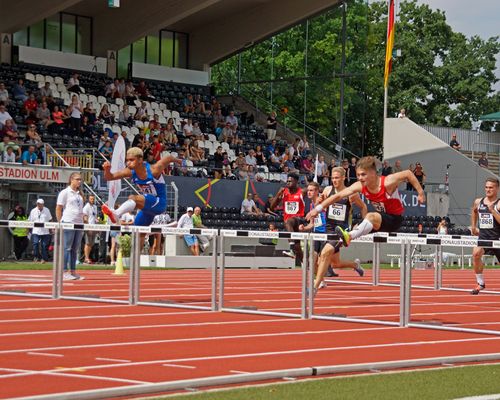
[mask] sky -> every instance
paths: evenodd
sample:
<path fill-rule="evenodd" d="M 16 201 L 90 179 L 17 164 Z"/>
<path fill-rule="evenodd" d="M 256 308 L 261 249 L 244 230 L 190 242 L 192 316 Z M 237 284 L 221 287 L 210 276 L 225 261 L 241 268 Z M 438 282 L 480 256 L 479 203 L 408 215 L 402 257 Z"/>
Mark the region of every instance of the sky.
<path fill-rule="evenodd" d="M 494 36 L 500 36 L 500 0 L 416 0 L 420 4 L 427 4 L 433 9 L 438 9 L 445 12 L 447 23 L 451 26 L 453 30 L 463 33 L 468 37 L 475 35 L 479 36 L 483 39 L 487 39 Z M 497 63 L 496 76 L 500 80 L 500 53 L 497 57 Z M 495 89 L 500 91 L 500 82 L 496 82 Z"/>

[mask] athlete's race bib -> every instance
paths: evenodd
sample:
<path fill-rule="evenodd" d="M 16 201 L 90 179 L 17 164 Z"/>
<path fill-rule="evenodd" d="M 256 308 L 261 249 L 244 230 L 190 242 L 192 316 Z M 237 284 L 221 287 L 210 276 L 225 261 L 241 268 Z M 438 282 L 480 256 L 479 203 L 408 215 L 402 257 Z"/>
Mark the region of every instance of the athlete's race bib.
<path fill-rule="evenodd" d="M 142 193 L 146 194 L 150 194 L 156 196 L 158 195 L 154 186 L 150 184 L 146 184 L 144 185 L 138 185 Z"/>
<path fill-rule="evenodd" d="M 329 207 L 328 214 L 328 218 L 336 221 L 340 221 L 344 222 L 346 217 L 346 212 L 347 208 L 345 204 L 334 204 Z"/>
<path fill-rule="evenodd" d="M 297 201 L 289 201 L 285 202 L 285 213 L 288 214 L 298 214 L 299 210 L 299 202 Z"/>
<path fill-rule="evenodd" d="M 323 222 L 321 217 L 321 213 L 320 215 L 317 215 L 314 219 L 314 227 L 317 228 L 323 226 Z"/>
<path fill-rule="evenodd" d="M 494 228 L 494 224 L 493 215 L 490 213 L 480 213 L 479 216 L 479 228 L 482 229 L 492 229 Z"/>
<path fill-rule="evenodd" d="M 384 213 L 386 212 L 384 203 L 373 202 L 371 203 L 376 211 Z"/>

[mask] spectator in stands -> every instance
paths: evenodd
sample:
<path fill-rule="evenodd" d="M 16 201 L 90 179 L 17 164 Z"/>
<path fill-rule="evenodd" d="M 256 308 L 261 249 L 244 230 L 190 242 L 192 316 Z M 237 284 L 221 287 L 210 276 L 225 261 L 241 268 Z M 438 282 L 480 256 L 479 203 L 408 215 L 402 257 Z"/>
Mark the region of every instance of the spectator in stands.
<path fill-rule="evenodd" d="M 201 213 L 201 209 L 200 207 L 196 207 L 195 206 L 194 211 L 192 218 L 194 228 L 199 229 L 205 229 L 207 228 L 202 222 Z M 200 248 L 202 252 L 208 248 L 210 244 L 210 242 L 208 237 L 204 235 L 196 235 L 197 238 L 200 245 Z"/>
<path fill-rule="evenodd" d="M 448 233 L 447 222 L 445 218 L 442 218 L 439 223 L 436 229 L 437 233 L 441 235 L 445 235 Z"/>
<path fill-rule="evenodd" d="M 136 92 L 141 100 L 148 101 L 154 101 L 154 97 L 151 94 L 144 80 L 140 80 L 138 87 L 136 88 Z"/>
<path fill-rule="evenodd" d="M 203 134 L 200 128 L 199 123 L 200 122 L 193 122 L 193 134 L 197 140 L 203 140 Z"/>
<path fill-rule="evenodd" d="M 268 141 L 272 141 L 275 139 L 276 135 L 277 126 L 276 113 L 273 111 L 268 115 L 267 120 L 266 129 L 267 139 Z"/>
<path fill-rule="evenodd" d="M 17 161 L 21 156 L 21 149 L 19 145 L 8 136 L 6 135 L 7 136 L 3 136 L 2 141 L 0 144 L 0 152 L 2 155 L 6 153 L 9 147 L 12 148 L 13 153 L 15 153 L 15 157 Z"/>
<path fill-rule="evenodd" d="M 109 108 L 107 104 L 103 104 L 103 105 L 99 114 L 99 115 L 98 119 L 105 124 L 107 124 L 112 125 L 114 122 L 114 118 L 113 114 L 109 111 Z"/>
<path fill-rule="evenodd" d="M 197 162 L 198 164 L 204 161 L 205 161 L 205 151 L 199 147 L 199 144 L 198 140 L 194 140 L 190 143 L 189 150 L 189 155 L 190 159 L 195 163 L 195 166 Z"/>
<path fill-rule="evenodd" d="M 34 262 L 39 262 L 43 264 L 49 261 L 48 250 L 51 239 L 50 230 L 46 228 L 33 227 L 31 237 L 33 250 Z M 40 198 L 36 201 L 36 207 L 31 210 L 28 220 L 31 222 L 41 222 L 43 223 L 52 221 L 52 216 L 49 209 L 44 206 L 44 200 Z"/>
<path fill-rule="evenodd" d="M 226 123 L 229 122 L 230 124 L 230 126 L 233 131 L 235 134 L 238 128 L 238 120 L 236 116 L 235 115 L 234 111 L 230 111 L 229 115 L 226 118 Z"/>
<path fill-rule="evenodd" d="M 68 107 L 70 118 L 70 125 L 73 131 L 73 135 L 78 135 L 80 131 L 81 119 L 83 111 L 83 106 L 76 94 L 73 94 L 70 106 Z"/>
<path fill-rule="evenodd" d="M 248 166 L 252 166 L 254 170 L 257 165 L 257 160 L 255 156 L 255 151 L 252 149 L 250 149 L 248 153 L 245 157 L 245 162 L 247 165 Z"/>
<path fill-rule="evenodd" d="M 267 156 L 269 157 L 274 154 L 276 149 L 277 149 L 277 142 L 274 138 L 267 146 L 266 148 Z"/>
<path fill-rule="evenodd" d="M 356 168 L 357 159 L 356 157 L 352 157 L 351 160 L 349 167 L 348 175 L 348 179 L 349 185 L 351 185 L 355 182 L 357 181 Z"/>
<path fill-rule="evenodd" d="M 219 141 L 229 143 L 227 144 L 232 144 L 234 136 L 234 133 L 231 127 L 231 126 L 230 122 L 226 122 L 226 123 L 220 135 L 219 136 Z"/>
<path fill-rule="evenodd" d="M 38 100 L 41 101 L 43 101 L 43 99 L 48 97 L 52 97 L 53 95 L 52 89 L 50 87 L 50 82 L 45 82 L 44 86 L 41 87 L 38 94 L 39 96 Z"/>
<path fill-rule="evenodd" d="M 401 160 L 397 159 L 399 160 L 396 160 L 393 168 L 393 173 L 397 173 L 402 171 L 403 170 L 401 166 Z"/>
<path fill-rule="evenodd" d="M 46 128 L 53 122 L 51 119 L 51 114 L 50 110 L 46 101 L 41 102 L 41 106 L 37 109 L 36 113 L 36 117 L 39 123 L 40 123 Z"/>
<path fill-rule="evenodd" d="M 140 104 L 142 105 L 136 109 L 136 112 L 134 116 L 134 120 L 147 121 L 148 117 L 147 112 L 147 105 L 144 101 Z"/>
<path fill-rule="evenodd" d="M 399 113 L 398 116 L 398 118 L 403 119 L 401 118 L 406 118 L 406 112 L 405 108 L 402 108 Z"/>
<path fill-rule="evenodd" d="M 20 100 L 24 102 L 28 99 L 26 88 L 24 85 L 24 83 L 23 79 L 19 79 L 17 83 L 13 85 L 12 90 L 12 95 L 15 100 Z"/>
<path fill-rule="evenodd" d="M 315 167 L 312 154 L 309 153 L 306 158 L 302 159 L 301 162 L 301 167 L 300 169 L 301 173 L 306 175 L 306 177 L 307 181 L 311 181 L 315 173 Z"/>
<path fill-rule="evenodd" d="M 328 172 L 328 167 L 325 161 L 325 157 L 326 156 L 322 155 L 318 158 L 317 168 L 318 178 L 318 182 L 321 186 L 325 186 L 325 187 L 329 185 L 329 178 L 330 176 Z"/>
<path fill-rule="evenodd" d="M 40 161 L 36 152 L 36 149 L 34 145 L 30 145 L 27 150 L 25 150 L 22 154 L 21 160 L 23 165 L 34 164 L 40 164 Z"/>
<path fill-rule="evenodd" d="M 17 161 L 16 154 L 15 154 L 12 146 L 8 146 L 6 150 L 2 154 L 2 162 L 9 163 L 14 163 Z"/>
<path fill-rule="evenodd" d="M 83 208 L 83 217 L 84 223 L 89 224 L 97 224 L 98 211 L 95 202 L 95 196 L 89 194 L 88 201 Z M 96 241 L 96 231 L 86 231 L 85 234 L 84 257 L 84 263 L 89 264 L 93 264 L 93 261 L 91 259 L 91 252 L 94 245 Z"/>
<path fill-rule="evenodd" d="M 236 168 L 235 172 L 239 179 L 246 179 L 248 176 L 248 170 L 247 165 L 245 161 L 245 156 L 243 152 L 239 152 L 237 159 L 235 160 L 235 164 Z"/>
<path fill-rule="evenodd" d="M 193 218 L 194 211 L 192 207 L 188 207 L 185 214 L 181 216 L 177 223 L 177 227 L 179 228 L 192 229 L 194 226 L 192 216 Z M 188 234 L 183 236 L 186 243 L 186 245 L 190 248 L 191 252 L 194 256 L 199 256 L 199 245 L 197 237 L 194 235 Z"/>
<path fill-rule="evenodd" d="M 155 114 L 153 115 L 153 119 L 150 120 L 148 126 L 151 132 L 155 133 L 159 133 L 161 129 L 161 125 L 159 121 L 159 115 Z"/>
<path fill-rule="evenodd" d="M 119 98 L 119 94 L 118 90 L 117 85 L 119 82 L 116 78 L 114 81 L 110 81 L 106 86 L 104 96 L 108 98 L 115 98 L 118 96 Z"/>
<path fill-rule="evenodd" d="M 200 94 L 198 94 L 194 96 L 193 106 L 194 104 L 194 112 L 200 114 L 206 114 L 206 109 L 205 104 Z"/>
<path fill-rule="evenodd" d="M 478 160 L 478 165 L 484 168 L 488 168 L 489 164 L 489 162 L 488 160 L 485 152 L 483 152 L 482 151 L 481 156 Z"/>
<path fill-rule="evenodd" d="M 278 217 L 278 214 L 274 212 L 271 208 L 271 202 L 274 196 L 273 194 L 269 194 L 267 200 L 264 205 L 264 213 L 267 215 L 271 215 L 277 217 Z"/>
<path fill-rule="evenodd" d="M 345 171 L 345 175 L 344 182 L 345 186 L 349 186 L 350 184 L 348 176 L 350 167 L 349 160 L 347 159 L 343 159 L 341 166 Z"/>
<path fill-rule="evenodd" d="M 243 215 L 254 215 L 258 214 L 258 212 L 256 208 L 256 205 L 253 199 L 253 194 L 249 192 L 248 191 L 247 197 L 242 201 L 240 213 Z"/>
<path fill-rule="evenodd" d="M 6 120 L 4 125 L 2 129 L 0 129 L 0 136 L 4 137 L 5 136 L 9 137 L 12 140 L 18 140 L 19 136 L 17 129 L 12 119 L 8 119 L 10 120 Z"/>
<path fill-rule="evenodd" d="M 192 119 L 189 118 L 185 124 L 184 123 L 183 130 L 184 136 L 189 138 L 190 137 L 193 135 L 193 130 Z"/>
<path fill-rule="evenodd" d="M 194 106 L 192 93 L 191 95 L 190 93 L 184 98 L 183 103 L 183 109 L 185 113 L 194 113 Z"/>
<path fill-rule="evenodd" d="M 385 160 L 384 159 L 383 164 L 381 171 L 381 176 L 387 176 L 393 173 L 393 172 L 392 168 L 387 160 Z"/>
<path fill-rule="evenodd" d="M 269 164 L 268 166 L 271 172 L 278 172 L 281 170 L 282 158 L 280 151 L 277 147 L 274 151 L 274 153 L 270 156 L 269 160 Z"/>
<path fill-rule="evenodd" d="M 21 260 L 23 254 L 26 250 L 28 246 L 29 242 L 28 235 L 28 229 L 19 227 L 10 229 L 11 234 L 12 233 L 14 241 L 14 251 L 16 260 Z M 14 209 L 13 216 L 9 219 L 16 221 L 27 221 L 28 218 L 23 207 L 18 204 Z"/>
<path fill-rule="evenodd" d="M 63 126 L 65 121 L 67 117 L 66 116 L 59 108 L 59 106 L 55 105 L 52 114 L 52 119 L 55 123 L 50 127 L 58 127 Z"/>
<path fill-rule="evenodd" d="M 420 162 L 417 162 L 415 165 L 415 170 L 414 168 L 413 172 L 423 189 L 425 188 L 425 185 L 424 184 L 426 179 L 426 175 L 425 172 L 424 172 Z"/>
<path fill-rule="evenodd" d="M 221 178 L 223 171 L 224 163 L 223 165 L 224 157 L 223 148 L 220 146 L 218 146 L 214 154 L 214 172 L 215 178 Z"/>
<path fill-rule="evenodd" d="M 9 94 L 3 82 L 0 82 L 0 102 L 5 103 L 3 104 L 8 105 L 10 100 L 9 98 Z"/>
<path fill-rule="evenodd" d="M 23 107 L 23 112 L 26 114 L 27 118 L 34 122 L 36 122 L 37 118 L 36 116 L 36 112 L 38 108 L 38 103 L 36 99 L 34 94 L 30 94 L 27 100 L 24 102 Z"/>
<path fill-rule="evenodd" d="M 75 71 L 69 79 L 66 86 L 67 87 L 67 91 L 77 93 L 82 93 L 84 92 L 83 88 L 81 88 L 79 80 L 79 75 Z"/>
<path fill-rule="evenodd" d="M 452 138 L 449 144 L 452 148 L 459 151 L 461 149 L 461 145 L 459 143 L 456 138 L 456 133 L 453 133 L 452 136 Z"/>
<path fill-rule="evenodd" d="M 91 102 L 87 102 L 83 112 L 83 115 L 87 117 L 88 119 L 88 123 L 94 125 L 97 119 L 96 112 L 96 111 L 93 106 L 93 103 Z"/>
<path fill-rule="evenodd" d="M 133 117 L 130 113 L 129 111 L 129 107 L 127 104 L 123 104 L 122 109 L 119 114 L 118 121 L 120 124 L 127 125 L 131 126 L 133 123 Z"/>
<path fill-rule="evenodd" d="M 257 145 L 255 149 L 255 156 L 257 163 L 258 166 L 261 166 L 266 165 L 266 158 L 262 150 L 262 147 L 259 145 Z"/>
<path fill-rule="evenodd" d="M 39 134 L 36 129 L 36 125 L 32 124 L 30 124 L 27 129 L 25 138 L 24 139 L 24 143 L 36 146 L 38 148 L 39 148 L 43 145 L 41 136 Z"/>
<path fill-rule="evenodd" d="M 165 129 L 165 141 L 170 144 L 175 145 L 179 144 L 178 143 L 178 138 L 176 134 L 176 131 L 173 125 L 173 122 L 169 121 Z"/>
<path fill-rule="evenodd" d="M 99 150 L 106 158 L 110 159 L 112 155 L 113 151 L 113 148 L 112 141 L 108 139 L 108 140 L 105 141 L 103 146 L 100 147 Z"/>
<path fill-rule="evenodd" d="M 220 108 L 216 110 L 215 113 L 213 120 L 213 125 L 214 129 L 218 128 L 222 128 L 221 129 L 225 126 L 226 121 L 222 113 L 222 111 Z"/>
<path fill-rule="evenodd" d="M 132 81 L 130 81 L 130 80 L 126 82 L 125 89 L 125 98 L 128 105 L 134 105 L 134 101 L 138 99 L 138 96 Z"/>
<path fill-rule="evenodd" d="M 94 129 L 95 129 L 94 125 L 90 124 L 89 122 L 89 118 L 85 115 L 84 114 L 82 121 L 80 129 L 80 134 L 81 132 L 82 137 L 93 137 L 94 135 Z"/>

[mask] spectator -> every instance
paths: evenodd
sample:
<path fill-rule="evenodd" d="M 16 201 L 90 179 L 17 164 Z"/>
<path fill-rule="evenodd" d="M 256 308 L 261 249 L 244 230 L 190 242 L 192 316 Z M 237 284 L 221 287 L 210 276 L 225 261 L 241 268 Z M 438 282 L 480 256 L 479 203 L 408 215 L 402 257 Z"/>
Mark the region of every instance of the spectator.
<path fill-rule="evenodd" d="M 242 201 L 240 213 L 243 215 L 254 215 L 258 214 L 256 207 L 256 205 L 253 199 L 253 194 L 249 192 L 247 195 L 247 198 Z"/>
<path fill-rule="evenodd" d="M 28 234 L 28 229 L 26 228 L 17 227 L 10 230 L 13 236 L 14 242 L 14 251 L 16 260 L 21 260 L 22 256 L 26 249 L 29 243 Z M 14 209 L 13 216 L 9 219 L 16 221 L 24 221 L 28 220 L 28 216 L 27 216 L 23 207 L 18 204 Z"/>
<path fill-rule="evenodd" d="M 128 150 L 130 147 L 130 142 L 128 138 L 127 137 L 128 134 L 127 131 L 123 130 L 121 133 L 121 137 L 122 136 L 125 143 L 125 148 Z"/>
<path fill-rule="evenodd" d="M 52 119 L 54 122 L 53 126 L 63 126 L 65 121 L 67 118 L 63 112 L 59 109 L 59 106 L 55 105 L 52 114 Z"/>
<path fill-rule="evenodd" d="M 266 158 L 264 154 L 260 145 L 257 145 L 255 151 L 255 156 L 257 163 L 258 166 L 261 166 L 266 165 Z"/>
<path fill-rule="evenodd" d="M 255 170 L 255 168 L 257 165 L 257 160 L 255 156 L 255 151 L 252 149 L 250 149 L 248 153 L 245 157 L 245 164 L 246 162 L 247 166 L 252 166 Z"/>
<path fill-rule="evenodd" d="M 13 153 L 15 153 L 16 160 L 21 157 L 21 150 L 20 146 L 13 141 L 9 136 L 3 136 L 2 141 L 0 144 L 0 153 L 3 154 L 7 151 L 9 147 L 11 147 L 13 151 Z"/>
<path fill-rule="evenodd" d="M 188 138 L 192 136 L 193 134 L 193 129 L 192 120 L 190 119 L 189 118 L 185 124 L 184 123 L 183 130 L 184 136 Z"/>
<path fill-rule="evenodd" d="M 115 79 L 114 81 L 111 81 L 106 85 L 105 90 L 104 96 L 108 98 L 115 98 L 117 93 L 118 93 L 118 89 L 114 82 L 118 82 L 119 81 Z"/>
<path fill-rule="evenodd" d="M 273 110 L 267 118 L 266 132 L 268 141 L 272 141 L 275 139 L 277 126 L 276 114 Z"/>
<path fill-rule="evenodd" d="M 177 224 L 178 229 L 179 228 L 192 229 L 194 226 L 192 217 L 194 212 L 193 207 L 188 207 L 185 214 L 181 216 Z M 191 252 L 194 256 L 199 256 L 199 245 L 198 240 L 196 236 L 191 234 L 185 234 L 184 238 L 186 245 L 190 248 Z"/>
<path fill-rule="evenodd" d="M 205 161 L 205 151 L 199 147 L 199 145 L 198 140 L 194 140 L 190 145 L 189 149 L 189 153 L 190 159 L 194 162 L 200 162 Z"/>
<path fill-rule="evenodd" d="M 107 104 L 104 104 L 101 109 L 98 119 L 104 123 L 107 124 L 112 125 L 114 122 L 114 118 L 113 114 L 109 111 L 109 108 Z"/>
<path fill-rule="evenodd" d="M 184 112 L 187 113 L 193 113 L 195 112 L 194 107 L 193 97 L 192 94 L 187 94 L 186 98 L 184 98 L 183 102 Z"/>
<path fill-rule="evenodd" d="M 478 160 L 478 165 L 484 168 L 488 168 L 489 164 L 489 162 L 486 156 L 486 153 L 482 151 L 481 156 Z"/>
<path fill-rule="evenodd" d="M 403 119 L 401 118 L 406 118 L 406 110 L 403 108 L 402 108 L 399 113 L 398 116 L 398 118 Z"/>
<path fill-rule="evenodd" d="M 24 103 L 23 106 L 23 110 L 27 117 L 33 121 L 36 121 L 36 112 L 38 108 L 38 103 L 36 99 L 34 94 L 30 94 L 28 98 Z"/>
<path fill-rule="evenodd" d="M 198 140 L 202 140 L 203 138 L 203 134 L 200 128 L 199 123 L 200 122 L 194 122 L 193 125 L 193 134 Z"/>
<path fill-rule="evenodd" d="M 385 160 L 384 159 L 383 164 L 381 171 L 381 175 L 383 176 L 387 176 L 392 174 L 393 172 L 392 168 L 387 160 Z"/>
<path fill-rule="evenodd" d="M 20 100 L 24 102 L 28 99 L 26 88 L 25 88 L 23 79 L 19 79 L 17 83 L 13 85 L 12 90 L 12 94 L 15 100 Z"/>
<path fill-rule="evenodd" d="M 459 143 L 456 139 L 456 133 L 453 133 L 452 136 L 452 138 L 449 144 L 452 148 L 459 151 L 461 149 L 461 145 Z"/>
<path fill-rule="evenodd" d="M 206 229 L 207 227 L 203 225 L 201 215 L 201 209 L 200 207 L 196 207 L 195 206 L 194 211 L 192 218 L 194 228 L 201 229 Z M 196 235 L 197 238 L 200 244 L 200 248 L 203 253 L 209 246 L 210 244 L 209 238 L 207 236 L 203 235 Z"/>
<path fill-rule="evenodd" d="M 80 128 L 80 132 L 83 137 L 93 137 L 94 135 L 94 131 L 95 127 L 89 122 L 89 118 L 85 115 L 84 114 L 82 121 L 81 127 Z"/>
<path fill-rule="evenodd" d="M 98 212 L 97 207 L 95 203 L 95 195 L 89 195 L 87 204 L 83 208 L 83 217 L 84 223 L 89 224 L 96 224 L 98 220 Z M 96 231 L 86 231 L 85 234 L 84 259 L 84 262 L 88 264 L 94 264 L 90 257 L 92 249 L 96 241 Z"/>
<path fill-rule="evenodd" d="M 235 115 L 234 111 L 230 111 L 229 115 L 226 118 L 226 123 L 229 122 L 230 126 L 235 134 L 238 128 L 238 120 L 236 116 Z"/>
<path fill-rule="evenodd" d="M 136 92 L 141 100 L 148 101 L 154 101 L 154 97 L 151 94 L 144 80 L 140 80 L 138 87 L 136 88 Z"/>
<path fill-rule="evenodd" d="M 345 172 L 344 176 L 344 182 L 345 186 L 349 186 L 350 184 L 348 176 L 349 176 L 349 171 L 350 167 L 349 160 L 347 159 L 343 159 L 341 167 L 344 168 Z"/>
<path fill-rule="evenodd" d="M 12 120 L 12 116 L 6 111 L 6 107 L 5 104 L 0 102 L 0 128 L 2 128 L 7 120 Z"/>
<path fill-rule="evenodd" d="M 423 189 L 425 188 L 425 185 L 424 184 L 426 179 L 426 175 L 422 168 L 421 163 L 417 162 L 413 171 L 413 172 Z"/>
<path fill-rule="evenodd" d="M 89 124 L 95 124 L 96 120 L 97 120 L 96 111 L 93 107 L 93 103 L 91 102 L 87 102 L 86 106 L 84 109 L 83 113 L 84 117 L 87 117 L 88 119 Z"/>
<path fill-rule="evenodd" d="M 178 138 L 176 134 L 176 131 L 173 125 L 173 123 L 170 118 L 165 129 L 165 141 L 170 144 L 175 145 L 179 144 L 178 143 Z"/>
<path fill-rule="evenodd" d="M 161 125 L 159 121 L 159 115 L 155 114 L 153 115 L 153 119 L 149 121 L 149 125 L 148 126 L 151 132 L 153 132 L 153 134 L 158 133 L 159 133 L 161 129 Z"/>
<path fill-rule="evenodd" d="M 329 180 L 328 167 L 325 161 L 325 159 L 324 155 L 320 155 L 318 159 L 317 166 L 315 164 L 315 174 L 317 168 L 318 179 L 318 183 L 322 186 L 328 186 L 329 184 Z"/>
<path fill-rule="evenodd" d="M 134 101 L 138 99 L 138 97 L 134 86 L 132 82 L 133 81 L 127 81 L 127 82 L 125 86 L 125 95 L 126 103 L 129 105 L 134 105 Z"/>
<path fill-rule="evenodd" d="M 48 97 L 52 97 L 53 95 L 52 89 L 50 87 L 50 82 L 45 82 L 44 86 L 40 88 L 39 93 L 39 100 L 42 101 L 43 101 L 43 99 Z"/>
<path fill-rule="evenodd" d="M 3 137 L 6 136 L 10 138 L 12 140 L 17 140 L 19 136 L 17 130 L 17 129 L 12 119 L 10 119 L 5 121 L 5 123 L 0 131 L 0 135 Z"/>
<path fill-rule="evenodd" d="M 67 87 L 67 91 L 77 93 L 84 93 L 84 89 L 80 87 L 79 76 L 77 73 L 73 73 L 71 77 L 70 77 L 66 86 Z"/>
<path fill-rule="evenodd" d="M 6 105 L 8 105 L 10 100 L 9 99 L 9 94 L 6 88 L 5 89 L 5 84 L 2 82 L 0 82 L 0 102 L 1 102 Z"/>
<path fill-rule="evenodd" d="M 72 100 L 70 106 L 69 105 L 68 110 L 70 117 L 70 125 L 73 130 L 73 135 L 78 135 L 80 132 L 81 118 L 83 111 L 83 106 L 76 94 L 72 95 Z"/>
<path fill-rule="evenodd" d="M 48 261 L 48 250 L 51 239 L 50 231 L 46 228 L 34 227 L 32 230 L 32 236 L 31 236 L 34 258 L 34 262 L 39 262 L 43 264 Z M 36 207 L 31 210 L 29 217 L 29 221 L 34 222 L 41 222 L 43 223 L 52 221 L 52 216 L 49 209 L 44 206 L 44 199 L 39 198 L 36 203 Z"/>
<path fill-rule="evenodd" d="M 41 137 L 37 131 L 36 130 L 36 125 L 32 124 L 31 123 L 28 127 L 25 138 L 24 139 L 24 143 L 36 146 L 38 148 L 39 148 L 43 145 Z"/>
<path fill-rule="evenodd" d="M 244 153 L 240 152 L 236 160 L 235 161 L 236 172 L 239 179 L 244 179 L 248 177 L 248 170 L 247 165 L 245 159 Z"/>
<path fill-rule="evenodd" d="M 263 213 L 263 208 L 265 205 L 265 204 L 260 198 L 257 192 L 253 195 L 253 199 L 255 206 L 255 213 L 258 215 L 262 215 Z"/>
<path fill-rule="evenodd" d="M 103 146 L 100 147 L 99 150 L 105 157 L 109 159 L 112 157 L 113 149 L 112 141 L 109 139 L 108 139 L 104 142 Z"/>
<path fill-rule="evenodd" d="M 225 125 L 225 119 L 220 108 L 216 110 L 213 120 L 213 124 L 214 129 L 219 128 L 223 128 Z"/>
<path fill-rule="evenodd" d="M 231 127 L 231 126 L 230 122 L 226 122 L 226 123 L 220 135 L 219 136 L 219 140 L 226 143 L 231 144 L 233 140 L 234 136 L 234 133 Z"/>
<path fill-rule="evenodd" d="M 34 151 L 36 150 L 34 145 L 30 145 L 28 149 L 23 152 L 21 159 L 23 165 L 26 165 L 31 164 L 31 165 L 40 163 L 40 161 L 36 152 Z"/>
<path fill-rule="evenodd" d="M 41 106 L 37 109 L 36 113 L 36 117 L 39 122 L 40 123 L 46 128 L 53 122 L 51 119 L 51 114 L 50 110 L 46 101 L 42 101 Z"/>
<path fill-rule="evenodd" d="M 16 154 L 15 154 L 12 146 L 8 146 L 4 152 L 2 154 L 2 161 L 6 163 L 15 163 L 16 161 Z"/>
<path fill-rule="evenodd" d="M 278 214 L 274 212 L 271 208 L 271 203 L 274 196 L 273 194 L 268 194 L 268 196 L 267 200 L 264 205 L 264 213 L 267 215 L 271 215 L 277 217 L 278 217 Z"/>
<path fill-rule="evenodd" d="M 401 162 L 402 161 L 398 159 L 397 161 L 396 159 L 393 169 L 393 173 L 397 173 L 402 171 Z"/>
<path fill-rule="evenodd" d="M 312 176 L 313 177 L 315 172 L 315 168 L 312 154 L 308 154 L 307 157 L 301 160 L 301 164 L 300 168 L 301 172 L 307 176 L 307 181 L 312 180 Z"/>
<path fill-rule="evenodd" d="M 448 234 L 447 222 L 445 218 L 442 218 L 438 225 L 436 229 L 437 233 L 441 235 L 445 235 Z"/>
<path fill-rule="evenodd" d="M 202 100 L 201 96 L 202 95 L 198 94 L 196 95 L 195 95 L 193 103 L 194 107 L 194 112 L 200 114 L 207 114 L 205 104 Z"/>

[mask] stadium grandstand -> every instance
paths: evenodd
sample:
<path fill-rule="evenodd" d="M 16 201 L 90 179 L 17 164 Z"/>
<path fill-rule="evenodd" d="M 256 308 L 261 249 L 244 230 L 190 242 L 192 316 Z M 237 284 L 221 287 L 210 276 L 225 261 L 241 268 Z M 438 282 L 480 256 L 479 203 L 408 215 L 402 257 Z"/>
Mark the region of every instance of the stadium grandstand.
<path fill-rule="evenodd" d="M 334 174 L 339 173 L 339 190 L 358 187 L 357 164 L 370 141 L 363 131 L 363 146 L 355 149 L 345 137 L 352 131 L 344 112 L 344 80 L 365 78 L 345 72 L 346 12 L 349 1 L 325 0 L 151 0 L 143 4 L 126 0 L 4 1 L 0 15 L 0 245 L 0 324 L 6 326 L 0 373 L 5 398 L 112 398 L 175 393 L 218 387 L 310 377 L 498 361 L 500 275 L 496 257 L 500 237 L 474 237 L 470 208 L 475 198 L 480 228 L 485 222 L 485 182 L 498 182 L 498 158 L 488 150 L 500 140 L 490 133 L 480 131 L 471 143 L 469 131 L 416 124 L 401 111 L 397 118 L 383 118 L 383 156 L 375 162 L 380 201 L 364 186 L 328 208 L 321 205 L 337 192 Z M 329 13 L 339 20 L 343 62 L 339 74 L 340 121 L 332 134 L 315 130 L 307 119 L 305 92 L 303 117 L 289 114 L 286 106 L 273 102 L 274 75 L 246 82 L 241 76 L 242 57 L 236 68 L 236 82 L 215 86 L 213 67 L 299 24 L 308 27 L 315 18 Z M 329 220 L 343 221 L 350 233 L 372 220 L 367 215 L 391 216 L 386 200 L 398 201 L 400 222 L 393 230 L 379 223 L 351 241 L 342 230 L 326 228 Z M 345 260 L 325 263 L 326 278 L 321 280 L 323 249 L 330 244 Z M 321 86 L 324 76 L 282 78 L 290 88 L 295 80 Z M 412 174 L 394 184 L 390 196 L 384 179 L 409 170 Z M 253 89 L 262 84 L 271 89 L 269 99 Z M 136 223 L 148 213 L 153 223 Z M 166 198 L 166 205 L 159 212 L 154 208 Z M 500 224 L 489 219 L 489 231 Z M 33 383 L 18 385 L 28 375 Z"/>

